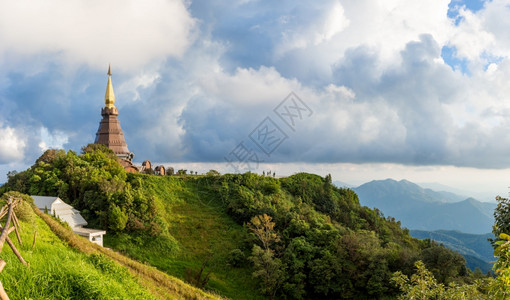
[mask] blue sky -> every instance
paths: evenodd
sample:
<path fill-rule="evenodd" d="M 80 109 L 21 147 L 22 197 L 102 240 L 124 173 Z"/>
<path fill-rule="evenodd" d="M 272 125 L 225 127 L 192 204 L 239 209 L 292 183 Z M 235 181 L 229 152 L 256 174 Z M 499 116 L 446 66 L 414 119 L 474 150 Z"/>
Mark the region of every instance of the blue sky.
<path fill-rule="evenodd" d="M 76 1 L 50 0 L 43 3 L 21 0 L 0 3 L 0 172 L 27 168 L 47 148 L 79 149 L 93 140 L 98 126 L 107 78 L 106 71 L 111 62 L 119 116 L 130 150 L 135 153 L 135 161 L 149 160 L 177 165 L 193 165 L 198 170 L 212 166 L 229 172 L 224 160 L 238 159 L 240 149 L 260 163 L 260 170 L 273 167 L 291 175 L 296 169 L 334 175 L 337 180 L 360 183 L 366 180 L 390 177 L 422 181 L 440 180 L 458 187 L 480 184 L 497 194 L 506 193 L 510 163 L 510 32 L 510 1 L 407 0 L 375 1 L 368 0 L 282 1 L 245 0 L 235 1 L 194 1 L 160 0 L 143 3 L 139 1 Z M 289 127 L 276 108 L 295 107 L 284 101 L 293 92 L 308 109 Z M 252 138 L 268 128 L 281 135 L 262 142 Z M 273 123 L 262 123 L 268 117 Z"/>

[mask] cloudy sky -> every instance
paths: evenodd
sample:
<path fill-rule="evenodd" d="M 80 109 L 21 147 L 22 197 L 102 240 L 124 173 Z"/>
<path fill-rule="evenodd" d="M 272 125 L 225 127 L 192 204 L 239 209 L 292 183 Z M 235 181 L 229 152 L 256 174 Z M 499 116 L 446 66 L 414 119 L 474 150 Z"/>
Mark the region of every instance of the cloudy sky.
<path fill-rule="evenodd" d="M 0 172 L 26 169 L 46 148 L 78 149 L 94 140 L 104 100 L 108 63 L 112 65 L 112 77 L 121 123 L 130 150 L 135 153 L 135 161 L 148 160 L 205 171 L 211 167 L 232 172 L 234 168 L 254 168 L 259 172 L 270 168 L 284 175 L 300 170 L 333 175 L 334 179 L 353 184 L 390 177 L 421 182 L 438 182 L 485 195 L 507 194 L 510 181 L 510 1 L 499 0 L 378 0 L 269 1 L 241 0 L 68 1 L 60 0 L 34 1 L 0 1 Z"/>

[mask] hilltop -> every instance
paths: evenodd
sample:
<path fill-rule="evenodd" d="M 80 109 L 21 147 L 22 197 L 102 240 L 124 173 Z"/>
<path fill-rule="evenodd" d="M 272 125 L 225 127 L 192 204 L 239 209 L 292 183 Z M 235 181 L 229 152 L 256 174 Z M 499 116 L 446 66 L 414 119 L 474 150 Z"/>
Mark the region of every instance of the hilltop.
<path fill-rule="evenodd" d="M 459 254 L 429 241 L 420 241 L 410 236 L 408 230 L 401 227 L 400 222 L 391 217 L 385 218 L 378 211 L 360 205 L 357 195 L 351 189 L 334 187 L 329 175 L 325 177 L 304 173 L 278 179 L 249 173 L 218 175 L 217 171 L 202 175 L 160 176 L 126 173 L 111 150 L 97 145 L 88 145 L 79 155 L 71 151 L 47 150 L 30 169 L 12 176 L 3 188 L 39 195 L 56 195 L 80 210 L 91 226 L 106 229 L 105 245 L 203 289 L 236 299 L 253 299 L 276 296 L 291 298 L 348 298 L 394 296 L 398 291 L 390 279 L 396 270 L 409 275 L 414 272 L 414 263 L 420 258 L 441 282 L 462 281 L 467 274 L 464 258 Z"/>

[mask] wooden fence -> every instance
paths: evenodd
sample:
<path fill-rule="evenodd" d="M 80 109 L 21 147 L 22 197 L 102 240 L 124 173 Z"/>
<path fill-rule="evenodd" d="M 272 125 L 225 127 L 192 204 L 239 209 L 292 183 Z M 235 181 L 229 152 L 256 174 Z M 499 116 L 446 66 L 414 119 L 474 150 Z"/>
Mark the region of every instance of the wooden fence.
<path fill-rule="evenodd" d="M 9 197 L 6 204 L 0 209 L 0 220 L 7 215 L 5 223 L 2 227 L 0 223 L 0 254 L 6 241 L 7 243 L 19 260 L 23 265 L 28 266 L 28 264 L 23 258 L 18 250 L 13 243 L 9 237 L 9 234 L 15 231 L 17 239 L 20 245 L 22 245 L 22 241 L 20 237 L 20 233 L 21 229 L 19 225 L 19 221 L 14 210 L 15 207 L 21 203 L 22 199 Z M 8 300 L 9 298 L 3 287 L 2 283 L 0 281 L 0 300 Z M 7 263 L 2 259 L 0 259 L 0 273 L 3 269 Z M 10 226 L 12 222 L 13 226 Z"/>

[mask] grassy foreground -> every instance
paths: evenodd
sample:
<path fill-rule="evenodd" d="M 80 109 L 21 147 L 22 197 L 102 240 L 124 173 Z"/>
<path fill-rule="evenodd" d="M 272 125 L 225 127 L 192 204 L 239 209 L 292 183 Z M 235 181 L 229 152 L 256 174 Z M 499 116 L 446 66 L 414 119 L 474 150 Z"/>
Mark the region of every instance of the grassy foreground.
<path fill-rule="evenodd" d="M 8 263 L 0 275 L 0 279 L 6 291 L 11 299 L 156 299 L 152 295 L 129 274 L 126 269 L 114 263 L 104 255 L 98 253 L 89 255 L 73 250 L 55 236 L 48 226 L 42 219 L 37 217 L 26 203 L 22 203 L 25 208 L 21 220 L 21 239 L 24 244 L 20 246 L 13 232 L 10 236 L 13 242 L 24 258 L 31 265 L 27 266 L 22 265 L 6 243 L 0 256 Z M 34 249 L 32 245 L 35 231 L 37 231 L 37 237 Z"/>
<path fill-rule="evenodd" d="M 25 266 L 20 263 L 6 242 L 0 257 L 8 263 L 0 275 L 0 279 L 6 291 L 11 299 L 218 299 L 214 295 L 210 295 L 160 271 L 132 260 L 112 251 L 98 246 L 76 235 L 49 216 L 42 213 L 36 208 L 23 203 L 19 213 L 22 228 L 21 237 L 23 245 L 19 244 L 13 232 L 10 236 L 13 242 L 30 266 Z M 37 231 L 37 239 L 33 248 L 34 231 Z"/>
<path fill-rule="evenodd" d="M 44 220 L 54 233 L 62 240 L 66 242 L 73 248 L 90 255 L 101 255 L 108 258 L 125 267 L 130 274 L 136 278 L 138 283 L 142 285 L 153 295 L 160 299 L 218 299 L 219 297 L 204 292 L 187 284 L 180 280 L 164 273 L 154 268 L 133 260 L 113 251 L 99 246 L 90 242 L 85 239 L 78 236 L 71 231 L 60 224 L 34 207 L 34 210 L 39 217 Z"/>

